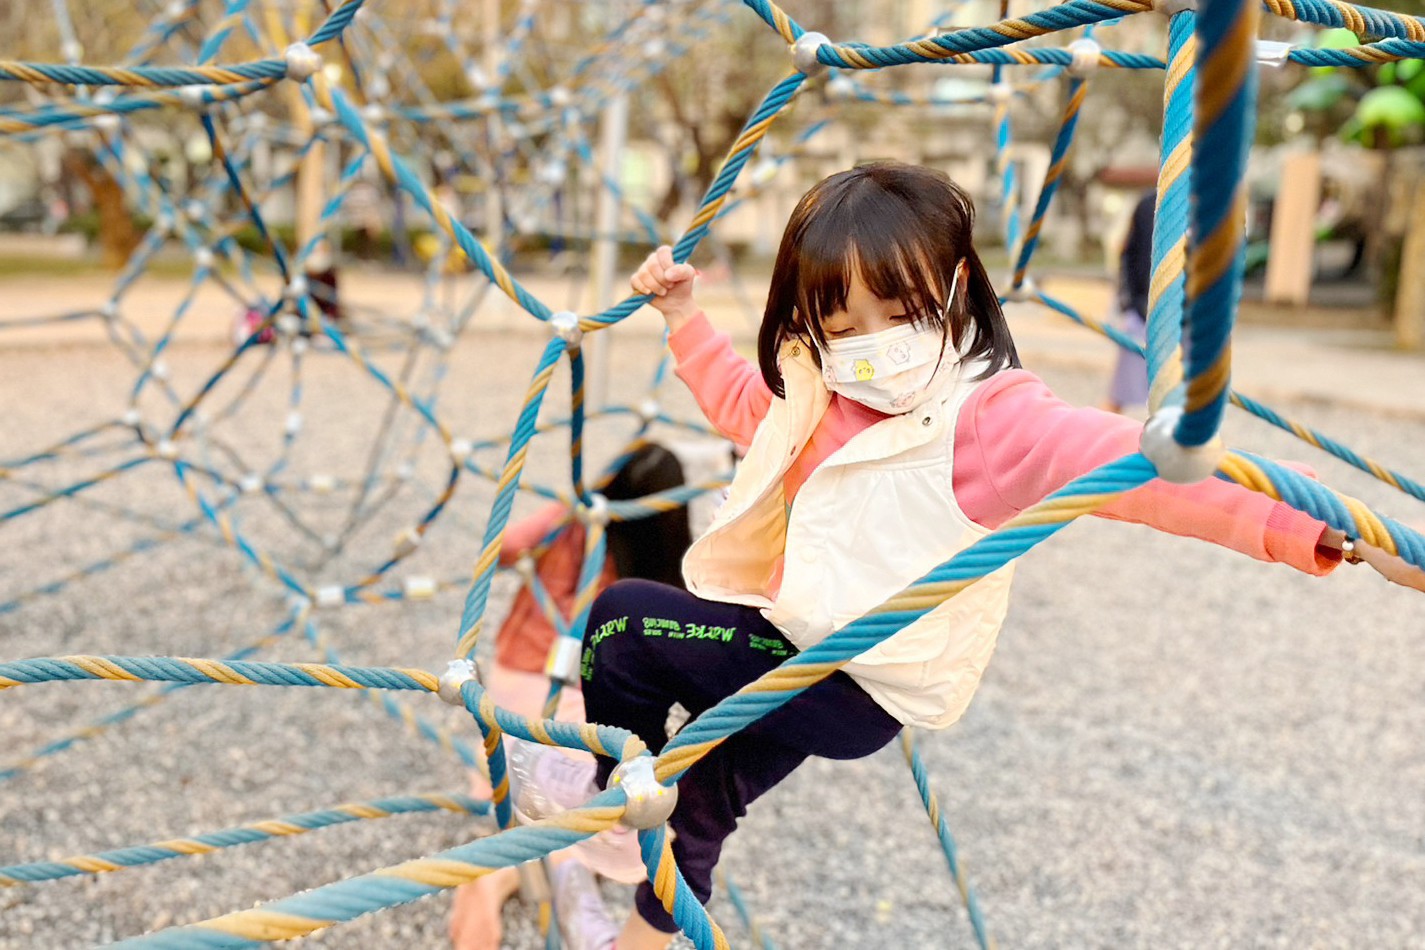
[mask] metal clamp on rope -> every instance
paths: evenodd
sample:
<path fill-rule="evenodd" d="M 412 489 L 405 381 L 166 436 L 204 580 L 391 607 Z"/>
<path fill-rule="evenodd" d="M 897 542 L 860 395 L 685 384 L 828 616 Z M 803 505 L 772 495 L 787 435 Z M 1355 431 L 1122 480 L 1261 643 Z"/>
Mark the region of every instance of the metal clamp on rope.
<path fill-rule="evenodd" d="M 805 32 L 791 46 L 794 64 L 798 71 L 809 77 L 820 74 L 827 69 L 827 65 L 818 61 L 817 52 L 822 45 L 830 45 L 830 41 L 826 35 L 816 32 Z"/>
<path fill-rule="evenodd" d="M 323 63 L 321 56 L 305 43 L 297 42 L 287 47 L 284 53 L 284 59 L 286 66 L 286 77 L 299 82 L 305 81 L 320 69 Z"/>
<path fill-rule="evenodd" d="M 580 674 L 580 661 L 582 650 L 582 640 L 567 636 L 557 636 L 547 656 L 544 671 L 546 676 L 565 684 L 577 682 Z"/>
<path fill-rule="evenodd" d="M 610 777 L 608 788 L 622 788 L 626 796 L 626 809 L 620 821 L 627 827 L 638 830 L 658 827 L 665 822 L 677 804 L 678 794 L 676 786 L 667 787 L 658 782 L 654 775 L 653 765 L 654 760 L 647 754 L 616 766 Z"/>
<path fill-rule="evenodd" d="M 1280 68 L 1286 64 L 1290 53 L 1293 47 L 1291 43 L 1285 42 L 1257 39 L 1256 44 L 1256 59 L 1259 65 Z"/>
<path fill-rule="evenodd" d="M 1153 0 L 1153 10 L 1169 18 L 1181 12 L 1196 11 L 1198 7 L 1197 0 Z"/>
<path fill-rule="evenodd" d="M 1095 71 L 1099 67 L 1102 50 L 1101 46 L 1091 38 L 1083 37 L 1069 44 L 1068 49 L 1072 57 L 1068 70 L 1070 75 L 1076 77 L 1083 77 Z"/>
<path fill-rule="evenodd" d="M 1004 300 L 1011 302 L 1026 302 L 1038 300 L 1038 290 L 1033 278 L 1026 277 L 1019 286 L 1012 286 L 1004 293 Z"/>
<path fill-rule="evenodd" d="M 579 324 L 579 318 L 577 314 L 571 311 L 558 311 L 551 316 L 549 322 L 553 334 L 565 342 L 569 351 L 573 353 L 580 349 L 584 333 Z"/>
<path fill-rule="evenodd" d="M 834 101 L 847 101 L 854 97 L 857 91 L 855 82 L 844 73 L 839 72 L 828 81 L 826 88 L 826 95 Z"/>
<path fill-rule="evenodd" d="M 636 408 L 636 412 L 641 422 L 647 424 L 657 420 L 660 416 L 662 412 L 662 408 L 658 401 L 652 397 L 648 397 L 640 402 Z"/>
<path fill-rule="evenodd" d="M 611 519 L 611 514 L 608 499 L 602 494 L 596 492 L 590 494 L 590 503 L 586 505 L 581 503 L 576 506 L 576 516 L 579 521 L 587 525 L 595 525 L 606 526 Z"/>
<path fill-rule="evenodd" d="M 445 672 L 439 677 L 437 693 L 442 700 L 454 706 L 465 707 L 461 694 L 463 685 L 468 682 L 482 683 L 478 668 L 474 661 L 467 659 L 456 659 L 448 662 Z"/>
<path fill-rule="evenodd" d="M 1180 405 L 1160 407 L 1145 424 L 1140 440 L 1140 452 L 1154 464 L 1160 478 L 1178 484 L 1190 484 L 1202 481 L 1214 473 L 1225 451 L 1221 438 L 1216 436 L 1201 446 L 1183 446 L 1175 440 L 1174 433 L 1185 412 Z"/>

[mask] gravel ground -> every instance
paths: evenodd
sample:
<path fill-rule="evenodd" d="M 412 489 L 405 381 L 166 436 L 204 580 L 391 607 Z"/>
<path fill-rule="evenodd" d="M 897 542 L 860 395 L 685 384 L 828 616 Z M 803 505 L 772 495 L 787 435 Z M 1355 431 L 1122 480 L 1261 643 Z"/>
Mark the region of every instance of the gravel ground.
<path fill-rule="evenodd" d="M 1323 581 L 1131 525 L 1078 523 L 1022 560 L 1013 609 L 979 696 L 959 726 L 923 739 L 923 752 L 992 931 L 1004 947 L 1425 946 L 1425 756 L 1421 601 L 1358 567 Z M 463 791 L 465 774 L 448 753 L 414 736 L 363 697 L 342 690 L 186 688 L 127 722 L 0 785 L 0 865 L 87 853 L 384 795 Z M 972 935 L 897 748 L 856 763 L 811 762 L 754 808 L 723 861 L 771 938 L 782 947 L 970 947 Z M 489 823 L 445 815 L 392 817 L 107 875 L 14 888 L 0 894 L 0 947 L 81 947 L 216 915 L 447 847 L 489 830 Z M 208 533 L 175 541 L 0 617 L 0 659 L 82 652 L 218 656 L 264 637 L 283 617 L 283 596 Z M 119 506 L 171 524 L 193 517 L 193 506 L 165 469 L 153 465 L 0 526 L 0 603 L 154 533 L 99 506 Z M 0 459 L 22 456 L 123 409 L 134 374 L 116 350 L 81 347 L 0 352 Z M 341 530 L 343 492 L 299 498 L 300 529 L 257 500 L 242 504 L 242 530 L 280 561 L 324 584 L 352 578 L 384 559 L 392 538 L 422 514 L 442 475 L 437 451 L 422 449 L 411 486 L 354 533 L 342 555 L 326 561 L 316 540 Z M 284 478 L 361 474 L 385 400 L 367 377 L 337 355 L 313 352 L 303 366 L 303 430 Z M 441 668 L 451 652 L 464 584 L 430 601 L 321 611 L 318 624 L 346 662 Z M 458 436 L 490 438 L 511 428 L 542 338 L 518 333 L 474 333 L 456 349 L 439 412 Z M 155 691 L 148 685 L 80 683 L 23 687 L 0 696 L 0 766 Z M 468 477 L 424 546 L 396 574 L 468 578 L 492 489 Z M 1425 472 L 1425 423 L 1321 407 L 1280 406 L 1411 474 Z M 309 947 L 442 946 L 448 894 L 337 926 L 306 941 Z M 286 417 L 290 372 L 284 356 L 235 418 L 213 422 L 215 433 L 248 465 L 273 461 Z M 1274 456 L 1310 459 L 1326 479 L 1419 526 L 1416 504 L 1255 421 L 1234 415 L 1228 441 Z M 612 347 L 614 396 L 638 397 L 657 355 L 653 341 L 627 338 Z M 176 389 L 190 393 L 223 358 L 221 349 L 191 344 L 170 356 Z M 55 489 L 128 456 L 125 451 L 31 467 L 21 473 Z M 531 456 L 530 477 L 555 485 L 568 437 L 542 436 Z M 1094 402 L 1101 384 L 1090 373 L 1043 368 L 1066 399 Z M 595 425 L 585 441 L 599 462 L 632 430 L 627 418 Z M 319 660 L 319 649 L 292 635 L 263 650 L 262 659 Z M 539 947 L 528 908 L 510 905 L 510 947 Z M 413 696 L 417 711 L 473 737 L 473 728 L 440 703 Z M 0 513 L 34 499 L 33 490 L 0 480 Z M 736 946 L 748 936 L 722 897 L 713 908 Z M 665 398 L 674 413 L 693 418 L 691 401 L 675 382 Z M 560 371 L 550 406 L 567 405 L 567 375 Z M 490 614 L 499 616 L 512 585 L 502 578 Z M 156 399 L 144 404 L 147 419 L 172 417 Z M 232 471 L 236 463 L 216 449 L 206 461 Z M 213 407 L 237 393 L 225 384 Z"/>

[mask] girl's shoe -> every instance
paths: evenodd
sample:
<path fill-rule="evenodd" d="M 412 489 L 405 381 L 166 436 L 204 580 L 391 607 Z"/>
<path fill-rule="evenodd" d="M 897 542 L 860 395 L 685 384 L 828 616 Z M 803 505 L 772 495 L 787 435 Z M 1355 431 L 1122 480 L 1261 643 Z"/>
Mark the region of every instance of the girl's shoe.
<path fill-rule="evenodd" d="M 505 740 L 513 809 L 519 822 L 528 824 L 584 805 L 599 792 L 594 780 L 595 766 L 593 757 L 587 753 L 567 753 L 562 749 L 507 736 Z M 647 878 L 635 831 L 619 825 L 575 844 L 576 855 L 593 871 L 621 883 L 639 883 Z"/>
<path fill-rule="evenodd" d="M 560 931 L 568 950 L 614 950 L 619 932 L 618 926 L 611 917 L 591 871 L 578 861 L 564 861 L 553 872 L 554 902 Z"/>

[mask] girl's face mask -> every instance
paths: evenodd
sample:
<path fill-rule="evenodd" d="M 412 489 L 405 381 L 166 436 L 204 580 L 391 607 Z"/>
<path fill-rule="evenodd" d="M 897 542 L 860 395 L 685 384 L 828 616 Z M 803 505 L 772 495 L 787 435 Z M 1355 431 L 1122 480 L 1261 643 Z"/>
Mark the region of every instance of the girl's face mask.
<path fill-rule="evenodd" d="M 929 384 L 940 366 L 947 343 L 941 331 L 933 327 L 906 324 L 874 333 L 842 339 L 828 339 L 820 354 L 825 384 L 829 390 L 885 414 L 904 414 L 922 405 L 930 396 Z M 946 306 L 947 313 L 958 284 L 959 271 L 957 267 Z"/>

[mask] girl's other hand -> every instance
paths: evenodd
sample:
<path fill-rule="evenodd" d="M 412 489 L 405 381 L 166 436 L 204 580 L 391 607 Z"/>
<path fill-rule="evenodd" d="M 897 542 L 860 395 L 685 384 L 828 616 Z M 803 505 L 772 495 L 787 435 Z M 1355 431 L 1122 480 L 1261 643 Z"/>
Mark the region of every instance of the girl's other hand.
<path fill-rule="evenodd" d="M 1409 563 L 1399 556 L 1390 554 L 1383 550 L 1357 541 L 1356 552 L 1361 558 L 1390 582 L 1425 592 L 1425 571 Z"/>
<path fill-rule="evenodd" d="M 693 299 L 693 279 L 700 273 L 688 263 L 674 263 L 671 247 L 664 245 L 653 251 L 630 279 L 630 285 L 635 293 L 652 295 L 649 305 L 662 314 L 670 331 L 676 331 L 698 313 L 699 309 Z"/>

